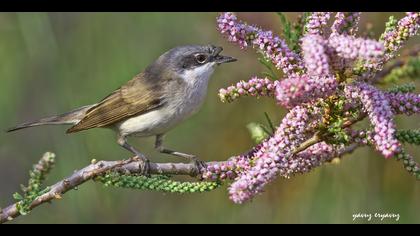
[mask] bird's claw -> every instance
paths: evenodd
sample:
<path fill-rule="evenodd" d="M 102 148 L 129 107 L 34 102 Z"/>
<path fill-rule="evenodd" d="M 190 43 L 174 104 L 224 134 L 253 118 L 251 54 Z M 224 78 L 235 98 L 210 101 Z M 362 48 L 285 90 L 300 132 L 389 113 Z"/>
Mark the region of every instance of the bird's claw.
<path fill-rule="evenodd" d="M 140 174 L 146 176 L 146 177 L 150 177 L 151 176 L 150 171 L 150 161 L 146 159 L 147 160 L 141 160 L 140 163 L 140 170 L 141 168 Z"/>
<path fill-rule="evenodd" d="M 150 163 L 149 159 L 147 159 L 144 155 L 140 154 L 133 158 L 141 163 L 139 163 L 140 174 L 146 176 L 146 177 L 150 177 Z"/>
<path fill-rule="evenodd" d="M 194 157 L 192 161 L 193 166 L 194 164 L 195 169 L 194 174 L 198 175 L 203 173 L 202 172 L 207 168 L 207 166 L 206 162 L 199 159 L 195 157 Z"/>

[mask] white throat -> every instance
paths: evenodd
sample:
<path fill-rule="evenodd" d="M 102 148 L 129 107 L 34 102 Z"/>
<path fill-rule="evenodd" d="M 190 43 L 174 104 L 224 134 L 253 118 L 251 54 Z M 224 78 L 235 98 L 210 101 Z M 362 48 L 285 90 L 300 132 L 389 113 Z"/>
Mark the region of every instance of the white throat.
<path fill-rule="evenodd" d="M 183 94 L 178 94 L 179 102 L 175 102 L 178 112 L 188 117 L 193 114 L 197 112 L 203 103 L 206 97 L 209 80 L 214 71 L 215 67 L 215 63 L 207 63 L 205 65 L 188 70 L 184 71 L 184 72 L 181 76 L 186 85 L 183 89 L 178 92 Z"/>
<path fill-rule="evenodd" d="M 197 86 L 203 83 L 207 84 L 209 79 L 213 73 L 216 65 L 215 63 L 207 63 L 207 64 L 191 69 L 187 70 L 186 69 L 182 75 L 183 80 L 189 84 Z"/>

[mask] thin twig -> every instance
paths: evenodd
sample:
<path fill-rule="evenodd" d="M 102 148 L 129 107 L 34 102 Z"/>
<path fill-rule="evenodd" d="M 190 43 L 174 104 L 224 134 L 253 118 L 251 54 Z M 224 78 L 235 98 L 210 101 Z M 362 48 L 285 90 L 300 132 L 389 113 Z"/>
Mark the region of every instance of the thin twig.
<path fill-rule="evenodd" d="M 292 151 L 291 154 L 294 155 L 305 150 L 309 147 L 313 145 L 322 141 L 320 135 L 319 137 L 319 132 L 316 132 L 313 136 L 304 142 Z"/>
<path fill-rule="evenodd" d="M 399 58 L 394 60 L 390 65 L 386 67 L 382 70 L 377 73 L 373 79 L 373 82 L 376 83 L 380 82 L 382 78 L 383 78 L 389 74 L 393 70 L 406 64 L 410 57 L 418 56 L 420 53 L 420 46 L 407 50 L 406 50 L 403 55 Z"/>
<path fill-rule="evenodd" d="M 349 119 L 343 123 L 342 128 L 347 128 L 356 123 L 363 120 L 367 115 L 367 114 L 363 112 L 359 114 L 359 116 L 353 119 Z"/>

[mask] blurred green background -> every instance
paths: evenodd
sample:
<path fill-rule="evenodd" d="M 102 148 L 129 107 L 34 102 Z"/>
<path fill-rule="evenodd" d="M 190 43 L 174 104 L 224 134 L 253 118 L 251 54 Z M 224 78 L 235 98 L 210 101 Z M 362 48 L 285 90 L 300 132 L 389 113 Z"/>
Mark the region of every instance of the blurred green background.
<path fill-rule="evenodd" d="M 199 113 L 169 133 L 166 138 L 166 146 L 178 150 L 196 154 L 203 160 L 223 160 L 232 155 L 244 152 L 254 145 L 245 126 L 252 121 L 264 122 L 264 111 L 268 112 L 277 124 L 285 114 L 285 110 L 278 108 L 272 99 L 244 98 L 230 104 L 222 104 L 217 97 L 218 89 L 240 80 L 246 80 L 254 75 L 260 75 L 264 68 L 258 63 L 255 51 L 251 49 L 244 51 L 226 41 L 216 30 L 216 13 L 0 13 L 0 125 L 1 131 L 20 122 L 67 111 L 71 109 L 98 101 L 138 73 L 161 54 L 172 47 L 185 44 L 213 44 L 223 46 L 226 54 L 236 57 L 240 61 L 219 67 L 211 81 L 207 100 Z M 353 221 L 352 213 L 391 213 L 400 214 L 400 223 L 420 223 L 420 184 L 402 168 L 402 164 L 391 159 L 386 160 L 371 149 L 363 148 L 345 158 L 338 164 L 329 164 L 316 169 L 309 174 L 297 176 L 291 179 L 279 179 L 267 187 L 265 193 L 245 205 L 235 205 L 228 198 L 226 186 L 209 193 L 184 195 L 177 195 L 102 187 L 100 183 L 88 182 L 75 191 L 65 194 L 62 200 L 37 208 L 27 216 L 16 219 L 13 223 L 354 223 L 368 223 L 367 219 Z M 46 182 L 51 184 L 90 163 L 92 158 L 109 160 L 126 158 L 132 155 L 116 144 L 114 132 L 104 129 L 96 129 L 66 136 L 64 125 L 34 128 L 11 133 L 0 132 L 0 206 L 4 207 L 13 202 L 12 194 L 20 190 L 19 185 L 27 181 L 28 171 L 46 150 L 57 153 L 57 163 Z M 279 33 L 281 29 L 278 17 L 275 13 L 238 13 L 239 18 Z M 400 18 L 402 13 L 364 13 L 360 26 L 360 32 L 371 27 L 377 37 L 383 32 L 386 19 L 392 14 Z M 154 138 L 129 140 L 155 161 L 177 161 L 176 158 L 157 153 L 153 148 Z M 398 117 L 398 125 L 403 128 L 414 127 L 418 129 L 419 117 Z M 297 13 L 286 13 L 290 19 L 296 19 Z M 411 45 L 420 43 L 418 37 L 409 41 Z M 409 147 L 412 154 L 420 154 L 417 149 Z M 394 223 L 395 220 L 385 219 L 383 223 Z M 370 221 L 380 223 L 378 219 Z"/>

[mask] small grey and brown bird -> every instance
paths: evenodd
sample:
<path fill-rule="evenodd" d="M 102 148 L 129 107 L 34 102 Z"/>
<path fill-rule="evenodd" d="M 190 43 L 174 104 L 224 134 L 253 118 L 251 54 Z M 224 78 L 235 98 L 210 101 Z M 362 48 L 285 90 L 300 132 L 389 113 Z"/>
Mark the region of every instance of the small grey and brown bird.
<path fill-rule="evenodd" d="M 185 158 L 194 163 L 199 171 L 205 164 L 193 155 L 167 149 L 163 145 L 163 135 L 175 126 L 197 112 L 205 99 L 209 80 L 216 66 L 225 63 L 236 61 L 235 58 L 221 55 L 222 48 L 211 45 L 190 45 L 173 48 L 162 55 L 142 72 L 99 102 L 95 104 L 84 106 L 63 114 L 44 118 L 34 121 L 21 124 L 8 130 L 9 132 L 25 128 L 43 125 L 72 125 L 66 133 L 72 133 L 94 128 L 110 128 L 117 132 L 117 143 L 141 159 L 143 174 L 149 174 L 149 160 L 135 148 L 127 143 L 127 137 L 132 136 L 144 137 L 156 136 L 155 148 L 160 152 Z"/>

